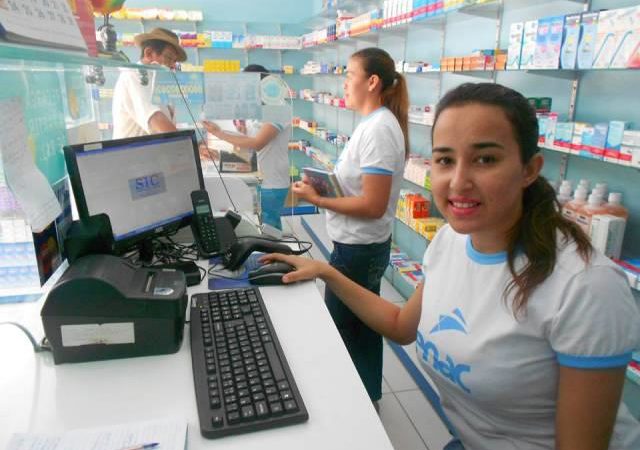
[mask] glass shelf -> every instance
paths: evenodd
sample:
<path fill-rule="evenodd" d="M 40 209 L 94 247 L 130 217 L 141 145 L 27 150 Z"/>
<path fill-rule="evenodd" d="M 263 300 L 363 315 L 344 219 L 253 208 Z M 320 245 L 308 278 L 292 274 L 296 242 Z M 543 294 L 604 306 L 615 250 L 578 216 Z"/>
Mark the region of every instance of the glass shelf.
<path fill-rule="evenodd" d="M 42 71 L 56 71 L 77 70 L 83 66 L 94 66 L 98 65 L 103 67 L 144 69 L 168 73 L 169 69 L 160 65 L 142 65 L 115 59 L 90 57 L 84 53 L 44 47 L 40 47 L 12 44 L 2 42 L 0 46 L 0 60 L 4 60 L 0 70 L 7 71 L 19 70 Z"/>

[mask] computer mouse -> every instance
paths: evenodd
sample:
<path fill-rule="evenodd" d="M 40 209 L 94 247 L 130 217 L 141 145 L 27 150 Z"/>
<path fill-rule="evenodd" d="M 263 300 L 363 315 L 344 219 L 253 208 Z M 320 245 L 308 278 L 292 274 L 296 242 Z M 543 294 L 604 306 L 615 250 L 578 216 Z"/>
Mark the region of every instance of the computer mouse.
<path fill-rule="evenodd" d="M 287 263 L 277 261 L 271 263 L 265 264 L 253 270 L 248 273 L 248 279 L 251 284 L 258 285 L 283 285 L 282 277 L 286 274 L 295 270 L 295 268 Z"/>

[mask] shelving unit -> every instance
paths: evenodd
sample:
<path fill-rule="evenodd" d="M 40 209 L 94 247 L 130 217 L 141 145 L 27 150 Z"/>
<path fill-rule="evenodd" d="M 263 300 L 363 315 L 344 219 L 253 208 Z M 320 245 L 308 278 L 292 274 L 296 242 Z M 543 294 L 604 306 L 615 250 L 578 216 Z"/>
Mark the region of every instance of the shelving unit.
<path fill-rule="evenodd" d="M 393 27 L 374 30 L 359 36 L 305 48 L 301 51 L 310 55 L 309 59 L 332 65 L 345 65 L 350 54 L 362 48 L 376 46 L 387 50 L 396 61 L 424 61 L 438 63 L 445 56 L 466 54 L 477 48 L 508 48 L 509 24 L 553 15 L 630 6 L 634 2 L 594 0 L 539 1 L 511 0 L 474 5 L 422 20 Z M 528 97 L 549 96 L 553 98 L 552 111 L 557 112 L 566 120 L 595 123 L 621 119 L 634 123 L 636 129 L 640 129 L 639 94 L 631 86 L 637 85 L 639 73 L 634 69 L 540 69 L 506 70 L 405 72 L 412 104 L 434 104 L 450 89 L 462 83 L 471 81 L 500 83 L 518 90 Z M 638 170 L 628 166 L 559 151 L 552 146 L 542 147 L 546 162 L 543 174 L 551 180 L 588 178 L 594 182 L 608 182 L 610 191 L 623 192 L 623 201 L 630 211 L 623 253 L 629 257 L 640 256 L 640 187 Z M 344 113 L 342 109 L 300 101 L 312 108 L 312 117 L 329 128 L 350 135 L 360 119 L 355 114 Z M 393 241 L 414 260 L 420 260 L 429 242 L 397 218 L 393 226 Z M 297 74 L 304 80 L 311 80 L 311 89 L 341 95 L 342 73 Z M 430 127 L 411 124 L 410 129 L 412 152 L 428 157 L 430 153 Z M 414 292 L 389 269 L 386 276 L 405 297 Z M 382 2 L 369 2 L 359 9 L 354 2 L 347 10 L 356 14 L 381 6 Z M 405 179 L 402 186 L 418 192 L 429 192 L 421 186 Z M 635 389 L 634 399 L 640 398 L 639 389 Z M 640 414 L 640 407 L 635 405 L 636 415 Z M 635 291 L 636 297 L 640 298 L 640 291 Z"/>

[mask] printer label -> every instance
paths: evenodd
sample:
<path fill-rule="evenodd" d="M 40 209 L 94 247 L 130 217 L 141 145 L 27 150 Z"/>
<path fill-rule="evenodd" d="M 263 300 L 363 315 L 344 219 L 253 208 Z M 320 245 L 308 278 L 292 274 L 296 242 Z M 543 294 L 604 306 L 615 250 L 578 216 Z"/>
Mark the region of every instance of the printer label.
<path fill-rule="evenodd" d="M 163 174 L 161 172 L 133 178 L 128 181 L 132 199 L 135 200 L 159 194 L 166 192 L 166 182 Z"/>
<path fill-rule="evenodd" d="M 166 296 L 172 295 L 174 293 L 174 289 L 167 287 L 155 287 L 154 290 L 153 294 L 155 295 Z"/>
<path fill-rule="evenodd" d="M 60 327 L 63 347 L 74 347 L 88 345 L 93 345 L 130 344 L 135 343 L 134 322 L 128 322 L 126 323 L 89 324 L 75 325 L 63 325 Z"/>

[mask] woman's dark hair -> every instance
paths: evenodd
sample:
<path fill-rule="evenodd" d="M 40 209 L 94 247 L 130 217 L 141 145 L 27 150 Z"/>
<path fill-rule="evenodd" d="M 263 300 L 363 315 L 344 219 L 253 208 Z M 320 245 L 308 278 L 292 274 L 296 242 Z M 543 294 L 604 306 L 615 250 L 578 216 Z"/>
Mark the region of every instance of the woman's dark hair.
<path fill-rule="evenodd" d="M 151 39 L 144 41 L 141 45 L 141 58 L 144 58 L 144 53 L 146 48 L 150 48 L 157 54 L 161 54 L 166 47 L 172 47 L 172 45 L 165 41 L 157 39 Z"/>
<path fill-rule="evenodd" d="M 351 58 L 358 58 L 362 63 L 363 69 L 368 76 L 376 75 L 380 78 L 382 85 L 382 104 L 388 108 L 394 115 L 398 121 L 402 130 L 404 136 L 405 152 L 405 159 L 409 155 L 409 138 L 408 121 L 409 97 L 406 80 L 403 76 L 395 70 L 395 64 L 393 60 L 387 52 L 379 48 L 375 48 L 371 47 L 360 50 L 351 55 Z"/>
<path fill-rule="evenodd" d="M 249 72 L 260 73 L 261 75 L 261 79 L 265 78 L 269 73 L 269 70 L 267 69 L 263 66 L 258 64 L 248 64 L 243 70 L 243 72 Z"/>
<path fill-rule="evenodd" d="M 508 266 L 513 278 L 504 291 L 505 300 L 510 292 L 516 290 L 512 305 L 515 316 L 526 312 L 527 303 L 534 290 L 551 274 L 555 267 L 557 256 L 557 231 L 561 233 L 566 241 L 572 240 L 576 243 L 578 252 L 587 263 L 593 250 L 589 239 L 579 227 L 562 216 L 554 189 L 544 177 L 540 176 L 523 191 L 523 215 L 510 232 L 507 253 Z M 516 91 L 498 84 L 486 83 L 465 83 L 451 90 L 441 99 L 436 108 L 433 131 L 440 115 L 448 108 L 474 104 L 494 106 L 502 110 L 510 123 L 515 137 L 520 147 L 520 154 L 523 164 L 527 164 L 538 151 L 538 124 L 535 112 L 525 97 Z M 515 260 L 521 250 L 527 256 L 527 263 L 518 273 L 515 268 Z"/>

